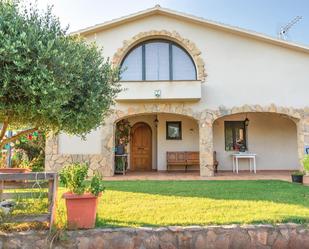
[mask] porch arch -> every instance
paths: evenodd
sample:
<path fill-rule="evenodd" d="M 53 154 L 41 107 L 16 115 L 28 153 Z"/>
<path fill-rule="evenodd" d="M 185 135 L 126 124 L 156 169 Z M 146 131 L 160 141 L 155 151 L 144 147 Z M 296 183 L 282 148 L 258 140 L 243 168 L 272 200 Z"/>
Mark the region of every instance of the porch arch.
<path fill-rule="evenodd" d="M 142 116 L 143 115 L 171 114 L 177 115 L 186 119 L 193 120 L 196 124 L 196 132 L 200 135 L 200 125 L 199 118 L 200 112 L 195 112 L 190 108 L 184 104 L 179 103 L 173 104 L 162 103 L 160 104 L 149 104 L 141 105 L 137 104 L 132 107 L 129 107 L 125 109 L 115 111 L 112 117 L 113 129 L 112 136 L 113 146 L 115 146 L 115 141 L 114 136 L 116 127 L 116 123 L 123 119 Z M 201 152 L 200 143 L 200 138 L 196 141 L 199 152 Z M 110 158 L 111 166 L 112 164 L 114 169 L 114 162 L 113 158 Z M 201 173 L 201 166 L 200 171 Z"/>
<path fill-rule="evenodd" d="M 307 114 L 306 116 L 306 110 L 302 109 L 287 107 L 278 106 L 274 104 L 265 106 L 257 105 L 249 105 L 237 106 L 230 108 L 224 106 L 220 106 L 217 110 L 205 110 L 204 113 L 207 113 L 207 117 L 205 120 L 213 126 L 214 122 L 220 118 L 228 116 L 235 114 L 258 113 L 264 113 L 277 114 L 287 118 L 291 120 L 295 123 L 296 127 L 297 145 L 297 151 L 299 163 L 302 167 L 302 160 L 304 156 L 304 146 L 309 144 L 309 136 L 308 127 L 309 119 Z"/>
<path fill-rule="evenodd" d="M 309 144 L 309 108 L 299 109 L 283 107 L 277 106 L 273 104 L 268 106 L 252 105 L 246 105 L 238 107 L 229 108 L 222 106 L 216 109 L 204 109 L 200 110 L 191 108 L 190 105 L 182 103 L 147 103 L 141 104 L 136 103 L 121 109 L 117 109 L 112 111 L 110 116 L 105 119 L 101 131 L 101 153 L 97 155 L 67 155 L 59 153 L 59 140 L 57 135 L 53 136 L 48 136 L 46 142 L 46 157 L 45 164 L 46 170 L 51 170 L 58 171 L 64 164 L 69 163 L 73 160 L 89 160 L 91 169 L 98 170 L 106 176 L 110 176 L 114 174 L 113 152 L 114 144 L 114 127 L 115 121 L 119 120 L 127 116 L 145 113 L 171 113 L 183 115 L 192 118 L 198 122 L 199 126 L 199 139 L 200 161 L 200 174 L 203 176 L 209 176 L 213 175 L 212 165 L 213 163 L 213 123 L 217 118 L 232 114 L 251 112 L 265 112 L 281 114 L 293 119 L 297 126 L 297 143 L 299 160 L 301 161 L 304 155 L 304 146 Z"/>

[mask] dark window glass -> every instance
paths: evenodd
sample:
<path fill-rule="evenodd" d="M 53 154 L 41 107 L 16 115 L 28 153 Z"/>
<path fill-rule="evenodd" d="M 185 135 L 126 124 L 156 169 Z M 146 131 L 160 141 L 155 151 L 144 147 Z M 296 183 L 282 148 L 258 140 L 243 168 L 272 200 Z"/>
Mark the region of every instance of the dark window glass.
<path fill-rule="evenodd" d="M 166 139 L 169 140 L 181 140 L 182 138 L 182 134 L 181 121 L 167 121 L 166 124 Z"/>
<path fill-rule="evenodd" d="M 172 62 L 173 68 L 172 66 L 173 72 L 173 80 L 188 80 L 195 79 L 195 67 L 192 61 L 192 59 L 188 56 L 184 50 L 177 46 L 173 45 L 172 48 Z"/>
<path fill-rule="evenodd" d="M 225 130 L 225 150 L 228 151 L 239 151 L 242 146 L 243 146 L 247 149 L 246 134 L 246 129 L 244 121 L 226 121 L 224 122 Z"/>
<path fill-rule="evenodd" d="M 145 74 L 146 80 L 169 80 L 169 74 L 170 76 L 169 67 L 169 45 L 168 43 L 158 42 L 153 42 L 145 44 Z"/>
<path fill-rule="evenodd" d="M 121 67 L 122 72 L 121 77 L 121 81 L 140 81 L 147 80 L 151 81 L 162 80 L 196 80 L 196 70 L 193 61 L 187 52 L 172 42 L 166 41 L 159 41 L 153 40 L 140 44 L 129 52 L 122 62 Z"/>
<path fill-rule="evenodd" d="M 141 46 L 131 51 L 130 56 L 127 57 L 123 62 L 121 67 L 123 71 L 122 76 L 122 78 L 129 81 L 132 80 L 142 80 L 142 48 Z"/>

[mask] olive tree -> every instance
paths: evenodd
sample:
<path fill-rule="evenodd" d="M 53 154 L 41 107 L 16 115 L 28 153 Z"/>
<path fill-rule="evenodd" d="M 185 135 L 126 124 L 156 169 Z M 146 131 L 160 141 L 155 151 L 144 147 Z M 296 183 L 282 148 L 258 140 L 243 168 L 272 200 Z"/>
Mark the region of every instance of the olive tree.
<path fill-rule="evenodd" d="M 67 29 L 62 28 L 58 19 L 52 13 L 52 9 L 48 8 L 45 12 L 39 11 L 35 5 L 29 8 L 23 7 L 17 1 L 0 0 L 0 122 L 2 126 L 0 133 L 0 148 L 24 135 L 31 133 L 36 130 L 59 132 L 60 131 L 70 134 L 83 136 L 93 129 L 97 128 L 108 114 L 115 97 L 120 90 L 119 85 L 119 70 L 112 67 L 110 61 L 102 56 L 102 51 L 94 44 L 90 44 L 78 36 L 71 36 L 67 34 Z M 10 138 L 6 138 L 5 134 L 8 129 L 22 130 Z"/>

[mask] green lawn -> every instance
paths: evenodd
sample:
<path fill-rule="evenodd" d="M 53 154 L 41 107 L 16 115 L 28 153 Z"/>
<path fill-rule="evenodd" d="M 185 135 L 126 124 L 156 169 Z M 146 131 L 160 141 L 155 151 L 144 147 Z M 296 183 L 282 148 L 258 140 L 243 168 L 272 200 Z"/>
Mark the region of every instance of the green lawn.
<path fill-rule="evenodd" d="M 198 225 L 219 224 L 239 224 L 262 223 L 282 223 L 286 222 L 309 223 L 309 187 L 289 183 L 281 181 L 269 181 L 265 180 L 263 181 L 110 181 L 105 183 L 106 189 L 99 202 L 97 221 L 97 227 L 134 226 Z M 58 225 L 63 226 L 65 222 L 65 210 L 64 201 L 60 200 L 58 208 L 59 212 Z M 59 194 L 63 193 L 65 189 L 60 189 Z"/>
<path fill-rule="evenodd" d="M 96 227 L 140 226 L 195 225 L 224 224 L 280 223 L 290 222 L 303 223 L 309 223 L 309 187 L 282 181 L 259 180 L 261 181 L 109 181 L 105 182 L 106 190 L 100 199 Z M 61 228 L 65 227 L 66 219 L 65 203 L 61 196 L 66 190 L 60 187 L 58 193 L 59 199 L 58 204 L 57 225 Z M 23 212 L 32 213 L 42 211 L 46 205 L 37 201 L 33 202 L 29 201 L 26 206 L 21 205 L 21 210 L 14 210 L 15 215 Z M 17 226 L 17 230 L 24 230 L 32 227 L 38 228 L 27 223 L 26 226 Z M 0 225 L 0 230 L 12 230 L 12 227 Z"/>

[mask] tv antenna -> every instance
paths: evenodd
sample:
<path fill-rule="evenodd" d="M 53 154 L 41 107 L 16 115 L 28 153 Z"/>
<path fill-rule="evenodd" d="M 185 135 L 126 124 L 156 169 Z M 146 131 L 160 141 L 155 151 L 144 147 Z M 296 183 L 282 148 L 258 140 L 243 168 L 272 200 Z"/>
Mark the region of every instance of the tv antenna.
<path fill-rule="evenodd" d="M 291 20 L 288 24 L 285 25 L 280 27 L 280 30 L 278 34 L 278 38 L 283 40 L 287 40 L 288 36 L 288 33 L 291 28 L 299 22 L 302 18 L 302 16 L 296 16 L 295 18 Z"/>

